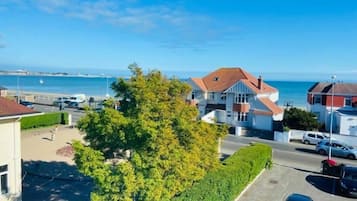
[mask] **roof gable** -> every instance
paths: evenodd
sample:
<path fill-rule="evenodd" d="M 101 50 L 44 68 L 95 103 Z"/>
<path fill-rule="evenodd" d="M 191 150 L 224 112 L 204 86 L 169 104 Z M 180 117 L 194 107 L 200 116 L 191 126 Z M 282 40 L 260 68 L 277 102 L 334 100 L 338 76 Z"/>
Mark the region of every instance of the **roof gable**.
<path fill-rule="evenodd" d="M 197 86 L 198 86 L 204 91 L 221 92 L 225 91 L 240 81 L 241 81 L 254 92 L 257 94 L 260 93 L 264 93 L 277 92 L 277 90 L 269 85 L 262 81 L 260 90 L 258 84 L 259 82 L 257 78 L 242 69 L 243 68 L 221 68 L 209 74 L 201 79 L 197 78 L 191 78 Z"/>
<path fill-rule="evenodd" d="M 202 79 L 200 78 L 191 78 L 192 82 L 203 91 L 207 91 L 207 89 Z"/>
<path fill-rule="evenodd" d="M 27 107 L 17 103 L 11 100 L 7 99 L 3 97 L 0 97 L 0 117 L 14 116 L 30 114 L 39 113 Z"/>

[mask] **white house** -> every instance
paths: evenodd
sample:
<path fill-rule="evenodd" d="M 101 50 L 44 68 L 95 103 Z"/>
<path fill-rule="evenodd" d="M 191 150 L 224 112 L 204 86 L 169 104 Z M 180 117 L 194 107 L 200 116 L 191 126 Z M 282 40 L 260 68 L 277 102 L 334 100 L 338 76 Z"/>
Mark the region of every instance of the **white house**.
<path fill-rule="evenodd" d="M 263 81 L 261 77 L 257 78 L 240 68 L 221 68 L 213 72 L 202 78 L 191 78 L 187 81 L 192 87 L 192 92 L 187 99 L 192 103 L 196 104 L 200 112 L 200 117 L 205 118 L 208 116 L 215 118 L 216 122 L 226 123 L 232 126 L 246 127 L 256 129 L 273 131 L 273 121 L 281 121 L 283 118 L 283 110 L 275 104 L 279 98 L 279 94 L 278 90 L 270 86 Z"/>
<path fill-rule="evenodd" d="M 22 185 L 21 172 L 21 152 L 20 121 L 21 117 L 26 116 L 38 115 L 40 113 L 33 110 L 3 97 L 0 97 L 0 200 L 21 200 Z"/>

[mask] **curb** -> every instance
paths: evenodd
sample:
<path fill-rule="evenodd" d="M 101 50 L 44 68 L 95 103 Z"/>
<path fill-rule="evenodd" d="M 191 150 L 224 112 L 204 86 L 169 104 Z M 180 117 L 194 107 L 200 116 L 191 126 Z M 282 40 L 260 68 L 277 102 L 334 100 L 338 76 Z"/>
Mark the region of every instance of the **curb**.
<path fill-rule="evenodd" d="M 263 168 L 261 172 L 253 179 L 254 180 L 250 182 L 243 190 L 234 201 L 239 201 L 239 200 L 243 195 L 251 186 L 252 185 L 253 185 L 258 178 L 263 174 L 264 171 L 265 173 L 266 168 Z"/>

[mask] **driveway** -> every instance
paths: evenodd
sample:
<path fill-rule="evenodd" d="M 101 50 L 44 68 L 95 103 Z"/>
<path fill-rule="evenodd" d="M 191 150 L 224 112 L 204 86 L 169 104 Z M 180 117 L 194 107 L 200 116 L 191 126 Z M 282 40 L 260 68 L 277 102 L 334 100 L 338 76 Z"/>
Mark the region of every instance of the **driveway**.
<path fill-rule="evenodd" d="M 293 193 L 297 193 L 310 196 L 313 200 L 320 201 L 340 201 L 355 200 L 355 199 L 342 196 L 337 193 L 336 190 L 337 178 L 322 175 L 317 172 L 280 165 L 274 164 L 273 168 L 264 172 L 256 181 L 241 197 L 238 201 L 284 201 L 287 196 Z"/>

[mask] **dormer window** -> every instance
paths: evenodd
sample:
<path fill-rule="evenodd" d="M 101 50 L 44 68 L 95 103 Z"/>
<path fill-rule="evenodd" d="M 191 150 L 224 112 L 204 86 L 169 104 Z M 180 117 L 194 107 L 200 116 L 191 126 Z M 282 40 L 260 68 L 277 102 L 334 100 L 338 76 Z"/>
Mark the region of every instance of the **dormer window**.
<path fill-rule="evenodd" d="M 218 81 L 219 79 L 219 77 L 214 77 L 214 81 Z"/>

